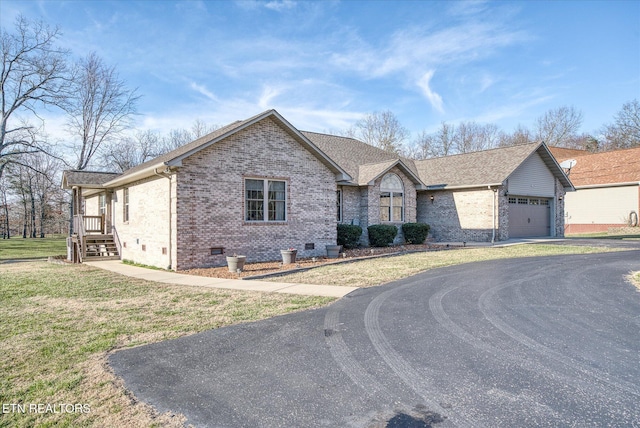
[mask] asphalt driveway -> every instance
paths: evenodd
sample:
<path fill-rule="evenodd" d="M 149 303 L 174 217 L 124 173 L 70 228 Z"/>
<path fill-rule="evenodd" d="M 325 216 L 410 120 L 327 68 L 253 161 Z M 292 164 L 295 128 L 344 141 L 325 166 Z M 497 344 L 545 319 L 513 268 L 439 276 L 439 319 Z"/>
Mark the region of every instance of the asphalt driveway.
<path fill-rule="evenodd" d="M 358 290 L 328 307 L 251 323 L 222 328 L 175 340 L 117 352 L 108 361 L 135 396 L 162 411 L 182 412 L 196 427 L 348 427 L 468 427 L 589 426 L 640 427 L 640 293 L 624 279 L 630 271 L 640 270 L 640 250 L 615 253 L 492 261 L 433 270 L 393 284 Z"/>

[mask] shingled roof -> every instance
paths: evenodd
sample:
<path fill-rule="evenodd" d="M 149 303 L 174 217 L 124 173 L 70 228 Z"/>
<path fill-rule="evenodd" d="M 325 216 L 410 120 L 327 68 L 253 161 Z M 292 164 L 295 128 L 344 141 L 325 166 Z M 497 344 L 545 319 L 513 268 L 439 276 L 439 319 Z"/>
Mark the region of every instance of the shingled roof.
<path fill-rule="evenodd" d="M 566 148 L 562 147 L 548 146 L 549 149 L 558 162 L 561 162 L 565 160 L 573 159 L 577 157 L 591 154 L 591 152 L 585 150 Z"/>
<path fill-rule="evenodd" d="M 113 179 L 119 175 L 118 173 L 77 170 L 67 170 L 63 172 L 62 184 L 62 188 L 67 189 L 71 189 L 72 187 L 97 188 L 104 188 L 103 184 Z"/>
<path fill-rule="evenodd" d="M 493 149 L 482 151 L 416 161 L 415 164 L 418 170 L 420 178 L 426 183 L 429 188 L 454 188 L 477 187 L 502 184 L 522 163 L 534 153 L 538 153 L 554 175 L 559 178 L 565 188 L 572 188 L 571 182 L 567 178 L 545 145 L 540 142 Z"/>
<path fill-rule="evenodd" d="M 335 173 L 338 180 L 348 180 L 352 178 L 336 162 L 324 153 L 280 115 L 277 111 L 272 109 L 261 113 L 245 120 L 234 122 L 174 150 L 130 169 L 125 172 L 107 184 L 111 186 L 123 184 L 146 175 L 153 175 L 153 169 L 169 166 L 181 166 L 182 160 L 187 157 L 240 131 L 245 128 L 266 118 L 270 118 L 280 125 L 286 132 L 299 142 Z"/>
<path fill-rule="evenodd" d="M 576 163 L 570 171 L 570 179 L 576 187 L 605 185 L 610 184 L 631 183 L 635 182 L 640 183 L 640 147 L 635 148 L 590 154 L 583 156 L 575 157 Z"/>
<path fill-rule="evenodd" d="M 419 176 L 413 160 L 404 158 L 352 138 L 305 131 L 301 131 L 309 140 L 345 170 L 353 179 L 353 183 L 360 185 L 367 185 L 394 166 L 398 166 L 420 188 L 425 186 Z"/>

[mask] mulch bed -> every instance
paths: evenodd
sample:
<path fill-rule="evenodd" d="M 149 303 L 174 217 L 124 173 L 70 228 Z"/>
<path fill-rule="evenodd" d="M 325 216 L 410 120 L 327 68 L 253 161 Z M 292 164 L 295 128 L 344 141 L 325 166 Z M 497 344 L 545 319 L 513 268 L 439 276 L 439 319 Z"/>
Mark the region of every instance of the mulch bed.
<path fill-rule="evenodd" d="M 306 258 L 300 259 L 299 257 L 294 264 L 283 265 L 281 261 L 246 263 L 243 270 L 240 274 L 230 272 L 226 266 L 220 267 L 193 269 L 180 271 L 182 273 L 210 277 L 233 279 L 244 278 L 263 275 L 283 273 L 284 272 L 297 269 L 307 269 L 333 263 L 363 259 L 390 254 L 424 251 L 437 251 L 450 248 L 447 246 L 432 244 L 425 244 L 421 245 L 404 245 L 381 248 L 366 248 L 348 249 L 343 251 L 338 259 L 330 259 L 326 257 Z"/>

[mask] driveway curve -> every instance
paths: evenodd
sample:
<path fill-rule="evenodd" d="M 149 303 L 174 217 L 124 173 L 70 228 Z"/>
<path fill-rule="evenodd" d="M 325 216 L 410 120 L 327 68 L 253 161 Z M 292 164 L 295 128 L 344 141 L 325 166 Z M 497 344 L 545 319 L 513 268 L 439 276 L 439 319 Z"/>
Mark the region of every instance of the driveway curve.
<path fill-rule="evenodd" d="M 640 250 L 612 253 L 490 261 L 437 269 L 388 285 L 358 290 L 328 307 L 210 331 L 170 341 L 117 352 L 109 358 L 110 364 L 135 396 L 162 411 L 182 412 L 194 426 L 229 427 L 329 426 L 334 427 L 428 427 L 599 426 L 640 427 L 640 293 L 625 278 L 629 272 L 640 270 Z"/>

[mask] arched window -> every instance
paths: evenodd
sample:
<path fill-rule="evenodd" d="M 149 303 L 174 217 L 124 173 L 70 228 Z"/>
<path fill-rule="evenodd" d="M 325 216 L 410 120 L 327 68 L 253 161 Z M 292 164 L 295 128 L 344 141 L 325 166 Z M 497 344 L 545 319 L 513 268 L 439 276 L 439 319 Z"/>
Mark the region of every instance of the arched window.
<path fill-rule="evenodd" d="M 383 222 L 400 222 L 404 221 L 404 192 L 402 180 L 395 174 L 389 173 L 384 176 L 381 182 L 380 192 L 380 220 Z"/>

